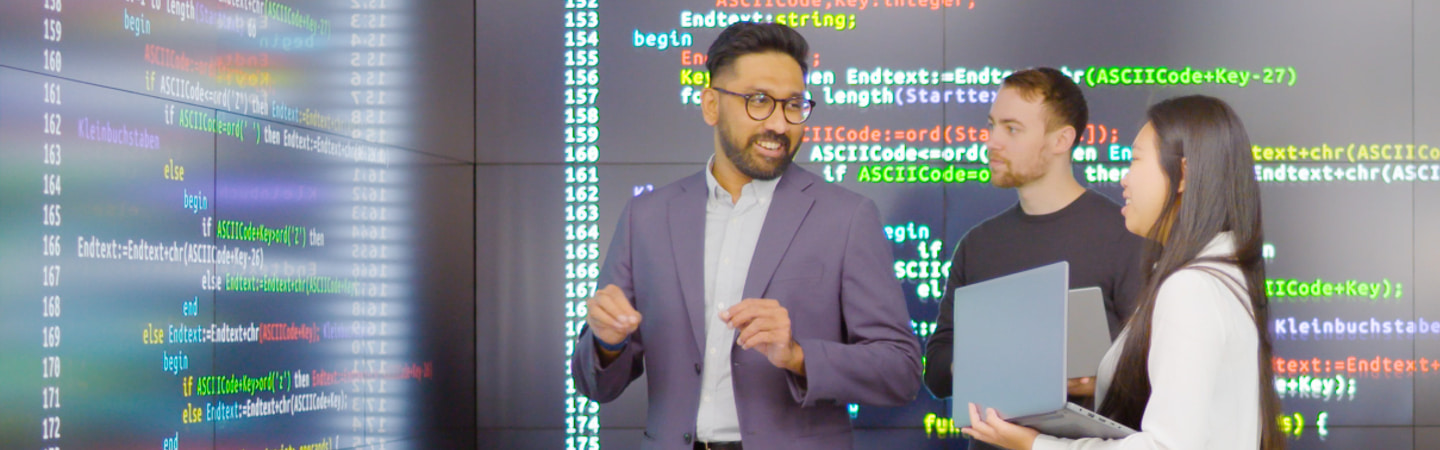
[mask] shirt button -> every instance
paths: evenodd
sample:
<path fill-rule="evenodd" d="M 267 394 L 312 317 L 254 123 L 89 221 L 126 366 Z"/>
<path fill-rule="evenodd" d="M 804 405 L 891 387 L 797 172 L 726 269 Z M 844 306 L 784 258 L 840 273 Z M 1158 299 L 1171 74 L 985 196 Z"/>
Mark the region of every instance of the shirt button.
<path fill-rule="evenodd" d="M 713 347 L 712 346 L 709 350 L 709 354 L 711 355 L 715 355 L 717 352 L 715 348 Z"/>
<path fill-rule="evenodd" d="M 711 400 L 711 396 L 707 395 L 706 395 L 702 397 L 702 401 L 706 403 L 709 403 Z"/>

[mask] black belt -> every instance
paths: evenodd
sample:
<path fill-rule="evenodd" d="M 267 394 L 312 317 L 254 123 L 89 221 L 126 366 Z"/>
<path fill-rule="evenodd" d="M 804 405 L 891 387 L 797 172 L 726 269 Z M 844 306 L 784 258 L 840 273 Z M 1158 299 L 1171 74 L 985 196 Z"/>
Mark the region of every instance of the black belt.
<path fill-rule="evenodd" d="M 694 444 L 694 450 L 743 450 L 742 443 L 738 441 L 728 442 L 702 442 L 696 441 Z"/>

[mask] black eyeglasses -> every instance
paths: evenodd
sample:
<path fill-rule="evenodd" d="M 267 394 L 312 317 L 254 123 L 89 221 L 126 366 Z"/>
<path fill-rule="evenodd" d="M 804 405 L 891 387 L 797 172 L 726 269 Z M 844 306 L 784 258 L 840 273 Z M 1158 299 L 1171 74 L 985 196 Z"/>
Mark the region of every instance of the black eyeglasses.
<path fill-rule="evenodd" d="M 782 115 L 788 123 L 798 125 L 808 120 L 817 102 L 801 97 L 793 97 L 785 99 L 775 99 L 764 93 L 742 94 L 715 87 L 710 88 L 719 92 L 740 97 L 745 100 L 747 115 L 757 121 L 763 121 L 769 118 L 773 113 L 777 104 L 783 102 L 784 106 Z"/>

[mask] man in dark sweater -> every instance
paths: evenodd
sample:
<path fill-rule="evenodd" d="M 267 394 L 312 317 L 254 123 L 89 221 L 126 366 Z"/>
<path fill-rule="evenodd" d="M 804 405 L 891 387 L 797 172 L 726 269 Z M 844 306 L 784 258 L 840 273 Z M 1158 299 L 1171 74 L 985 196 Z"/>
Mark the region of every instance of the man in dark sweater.
<path fill-rule="evenodd" d="M 1088 120 L 1087 106 L 1078 86 L 1069 78 L 1051 67 L 1019 71 L 1006 78 L 990 110 L 988 152 L 992 185 L 1017 189 L 1019 203 L 971 228 L 956 247 L 937 321 L 937 328 L 926 344 L 925 384 L 937 398 L 952 396 L 953 347 L 955 332 L 953 325 L 953 290 L 963 286 L 1060 261 L 1069 261 L 1071 288 L 1098 286 L 1103 291 L 1112 338 L 1119 333 L 1133 310 L 1142 275 L 1138 262 L 1142 239 L 1126 231 L 1119 205 L 1100 194 L 1086 189 L 1075 180 L 1071 166 L 1071 152 Z M 1093 396 L 1093 379 L 1070 379 L 1071 396 Z"/>

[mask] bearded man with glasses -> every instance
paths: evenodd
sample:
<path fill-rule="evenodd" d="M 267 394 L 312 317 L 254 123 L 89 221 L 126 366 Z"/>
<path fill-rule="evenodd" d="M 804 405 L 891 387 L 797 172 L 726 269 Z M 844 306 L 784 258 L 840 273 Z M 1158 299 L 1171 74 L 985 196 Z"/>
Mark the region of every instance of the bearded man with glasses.
<path fill-rule="evenodd" d="M 726 28 L 709 48 L 707 63 L 713 85 L 702 93 L 703 118 L 714 130 L 714 154 L 705 170 L 631 200 L 620 217 L 598 278 L 599 292 L 588 301 L 587 326 L 576 342 L 571 368 L 576 390 L 601 404 L 617 398 L 639 376 L 646 373 L 649 405 L 642 447 L 647 449 L 846 449 L 854 447 L 847 403 L 897 407 L 913 400 L 920 386 L 920 345 L 910 329 L 905 298 L 892 270 L 893 258 L 874 201 L 825 181 L 792 163 L 815 103 L 805 97 L 807 42 L 785 25 L 741 22 Z"/>

